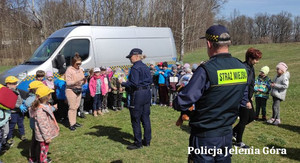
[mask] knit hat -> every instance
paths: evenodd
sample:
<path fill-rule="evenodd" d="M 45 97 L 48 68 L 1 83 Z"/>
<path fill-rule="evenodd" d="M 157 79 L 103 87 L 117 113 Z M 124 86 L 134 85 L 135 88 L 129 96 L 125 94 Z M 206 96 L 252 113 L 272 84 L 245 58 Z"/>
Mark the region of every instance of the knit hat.
<path fill-rule="evenodd" d="M 288 68 L 288 66 L 283 62 L 279 62 L 281 63 L 277 63 L 279 64 L 275 67 L 283 71 L 284 72 L 286 72 Z"/>
<path fill-rule="evenodd" d="M 190 68 L 190 64 L 186 63 L 185 63 L 183 67 L 186 68 Z"/>
<path fill-rule="evenodd" d="M 53 73 L 51 71 L 47 71 L 45 76 L 48 77 L 53 77 Z"/>
<path fill-rule="evenodd" d="M 260 72 L 262 72 L 267 76 L 269 72 L 269 70 L 270 70 L 268 66 L 265 66 L 261 68 Z"/>

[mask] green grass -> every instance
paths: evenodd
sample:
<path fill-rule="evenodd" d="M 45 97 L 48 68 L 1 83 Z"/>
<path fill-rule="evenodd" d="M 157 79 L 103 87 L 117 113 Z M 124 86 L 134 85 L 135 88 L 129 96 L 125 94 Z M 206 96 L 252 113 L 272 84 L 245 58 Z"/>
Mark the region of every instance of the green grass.
<path fill-rule="evenodd" d="M 14 66 L 0 66 L 0 73 L 4 72 L 4 71 L 13 67 Z"/>
<path fill-rule="evenodd" d="M 129 112 L 127 109 L 117 112 L 111 112 L 101 117 L 93 117 L 88 115 L 87 119 L 79 119 L 77 120 L 85 126 L 72 133 L 62 125 L 59 137 L 54 139 L 50 146 L 50 156 L 54 162 L 111 162 L 115 161 L 124 162 L 186 162 L 187 154 L 188 140 L 189 136 L 188 131 L 187 122 L 180 128 L 175 126 L 179 113 L 169 108 L 155 106 L 151 108 L 152 138 L 151 146 L 140 150 L 128 151 L 125 147 L 134 140 L 130 120 Z M 275 67 L 279 61 L 283 61 L 287 63 L 291 74 L 290 85 L 287 94 L 287 100 L 281 103 L 281 115 L 282 125 L 278 126 L 274 126 L 268 125 L 260 121 L 249 124 L 245 129 L 243 141 L 254 148 L 260 150 L 261 154 L 255 155 L 233 155 L 232 162 L 265 162 L 300 162 L 300 124 L 299 118 L 300 114 L 299 105 L 300 97 L 300 76 L 298 71 L 300 70 L 300 43 L 290 43 L 288 44 L 246 45 L 230 47 L 231 54 L 239 59 L 244 60 L 244 54 L 248 47 L 253 47 L 259 49 L 263 52 L 263 57 L 255 67 L 257 75 L 261 67 L 265 65 L 269 66 L 271 70 L 269 76 L 272 80 L 275 75 Z M 29 142 L 20 142 L 20 138 L 14 137 L 15 145 L 8 151 L 4 155 L 0 156 L 0 160 L 7 162 L 26 162 L 28 154 Z M 207 60 L 206 49 L 200 49 L 185 56 L 184 61 L 191 63 L 198 63 L 202 60 Z M 277 154 L 273 155 L 261 153 L 263 148 L 273 146 L 276 148 L 285 148 L 287 151 L 287 155 L 283 155 Z M 272 113 L 271 109 L 272 101 L 270 98 L 267 104 L 267 115 L 269 118 Z M 25 122 L 27 138 L 31 138 L 28 119 Z"/>

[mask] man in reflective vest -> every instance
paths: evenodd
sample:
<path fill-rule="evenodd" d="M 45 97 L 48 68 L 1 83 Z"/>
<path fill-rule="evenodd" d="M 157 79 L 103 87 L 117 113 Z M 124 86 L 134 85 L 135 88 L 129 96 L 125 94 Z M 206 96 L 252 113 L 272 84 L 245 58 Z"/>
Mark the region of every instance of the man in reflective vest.
<path fill-rule="evenodd" d="M 192 162 L 231 162 L 231 155 L 229 154 L 229 150 L 232 146 L 232 125 L 236 120 L 238 113 L 240 104 L 247 96 L 246 88 L 247 82 L 247 72 L 245 67 L 241 61 L 231 56 L 229 52 L 229 45 L 231 44 L 229 32 L 223 25 L 214 25 L 207 29 L 205 37 L 207 46 L 207 52 L 210 59 L 206 62 L 200 65 L 196 70 L 188 85 L 183 89 L 173 101 L 174 109 L 181 111 L 183 115 L 188 113 L 190 121 L 189 124 L 191 128 L 191 132 L 188 150 L 189 156 L 188 160 Z M 195 109 L 192 111 L 187 110 L 195 103 Z"/>

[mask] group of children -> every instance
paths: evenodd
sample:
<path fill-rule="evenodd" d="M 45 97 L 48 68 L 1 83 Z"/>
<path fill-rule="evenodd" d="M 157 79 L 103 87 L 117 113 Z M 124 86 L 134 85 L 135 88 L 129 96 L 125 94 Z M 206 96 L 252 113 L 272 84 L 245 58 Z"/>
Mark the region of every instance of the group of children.
<path fill-rule="evenodd" d="M 5 100 L 9 102 L 1 101 L 1 106 L 2 115 L 5 115 L 5 119 L 1 119 L 0 133 L 0 151 L 3 152 L 13 145 L 13 134 L 16 123 L 18 126 L 19 132 L 22 141 L 26 141 L 24 123 L 23 125 L 24 118 L 24 114 L 29 111 L 30 121 L 30 126 L 32 130 L 32 138 L 31 142 L 29 162 L 50 162 L 51 160 L 47 155 L 50 143 L 52 139 L 59 135 L 59 128 L 53 113 L 57 108 L 49 104 L 49 101 L 51 101 L 51 95 L 54 91 L 50 88 L 40 81 L 34 81 L 29 84 L 29 95 L 24 101 L 21 97 L 19 90 L 17 89 L 17 85 L 19 81 L 16 77 L 12 76 L 8 76 L 5 80 L 6 86 L 14 94 Z M 15 105 L 9 109 L 4 107 L 12 103 Z M 1 93 L 7 94 L 7 90 L 5 93 L 3 88 L 1 88 Z M 16 96 L 15 101 L 12 100 L 14 96 Z"/>
<path fill-rule="evenodd" d="M 36 73 L 36 80 L 29 84 L 29 95 L 24 101 L 21 97 L 17 87 L 19 81 L 16 77 L 12 76 L 7 77 L 5 81 L 7 87 L 0 85 L 0 87 L 8 88 L 16 94 L 15 107 L 8 109 L 0 103 L 0 119 L 0 151 L 13 145 L 13 133 L 16 123 L 22 140 L 26 141 L 24 125 L 24 114 L 29 113 L 30 119 L 30 127 L 32 130 L 32 136 L 29 161 L 33 162 L 37 161 L 49 163 L 50 159 L 47 155 L 49 144 L 54 137 L 58 136 L 59 130 L 56 120 L 57 118 L 60 123 L 68 118 L 68 106 L 65 93 L 66 85 L 64 78 L 64 71 L 59 71 L 59 77 L 55 80 L 52 72 L 46 72 L 39 70 Z M 83 70 L 87 80 L 82 86 L 82 98 L 78 115 L 84 118 L 87 111 L 94 116 L 102 115 L 108 112 L 109 101 L 112 101 L 111 108 L 116 111 L 122 110 L 127 101 L 130 97 L 121 84 L 121 81 L 126 82 L 128 75 L 128 70 L 124 71 L 118 67 L 114 72 L 110 68 L 102 67 L 96 67 L 88 72 Z M 262 120 L 266 120 L 268 123 L 276 125 L 280 124 L 280 102 L 285 100 L 286 93 L 289 83 L 290 73 L 287 71 L 288 67 L 285 63 L 281 62 L 277 66 L 277 75 L 272 82 L 268 76 L 269 67 L 265 66 L 261 68 L 259 75 L 255 81 L 256 115 L 258 121 L 261 108 L 262 111 Z M 172 66 L 170 71 L 168 62 L 159 62 L 156 67 L 155 64 L 150 64 L 150 70 L 153 78 L 153 82 L 151 86 L 152 96 L 151 103 L 155 106 L 158 101 L 157 95 L 159 95 L 159 104 L 162 106 L 172 106 L 172 102 L 178 92 L 183 87 L 187 85 L 198 65 L 183 64 L 179 62 Z M 273 98 L 273 114 L 271 118 L 267 120 L 266 113 L 266 104 L 270 93 Z"/>
<path fill-rule="evenodd" d="M 287 71 L 288 67 L 284 62 L 280 62 L 276 67 L 276 71 L 277 73 L 273 81 L 268 77 L 269 69 L 269 67 L 267 66 L 262 67 L 260 71 L 259 75 L 255 81 L 255 85 L 254 90 L 255 90 L 256 112 L 256 120 L 259 120 L 260 108 L 262 111 L 262 120 L 268 122 L 266 123 L 277 125 L 281 123 L 280 118 L 280 102 L 285 100 L 286 93 L 288 88 L 289 84 L 290 73 Z M 268 120 L 267 121 L 266 112 L 266 108 L 267 100 L 269 97 L 270 93 L 273 98 L 272 112 L 272 117 Z"/>
<path fill-rule="evenodd" d="M 171 66 L 171 70 L 168 68 L 169 66 L 167 62 L 159 62 L 156 67 L 154 64 L 150 64 L 150 70 L 152 75 L 153 81 L 152 86 L 151 84 L 152 98 L 151 104 L 155 106 L 158 102 L 161 106 L 168 106 L 172 107 L 172 102 L 181 88 L 188 84 L 188 83 L 192 76 L 194 71 L 197 69 L 198 65 L 194 64 L 191 69 L 191 65 L 187 63 L 183 65 L 181 62 L 176 62 L 176 64 Z M 157 94 L 158 96 L 160 98 L 157 98 Z"/>

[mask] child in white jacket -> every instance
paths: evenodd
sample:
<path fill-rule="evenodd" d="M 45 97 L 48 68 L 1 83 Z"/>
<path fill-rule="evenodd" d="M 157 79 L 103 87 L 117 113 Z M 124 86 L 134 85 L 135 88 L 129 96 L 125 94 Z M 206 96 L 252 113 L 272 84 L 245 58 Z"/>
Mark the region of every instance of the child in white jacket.
<path fill-rule="evenodd" d="M 287 71 L 288 67 L 284 62 L 281 62 L 276 66 L 277 70 L 277 75 L 274 80 L 272 84 L 271 85 L 271 89 L 272 87 L 271 93 L 270 93 L 273 98 L 273 104 L 272 106 L 273 114 L 272 118 L 267 121 L 267 123 L 277 125 L 281 123 L 280 118 L 280 102 L 285 100 L 287 88 L 288 88 L 289 84 L 290 73 Z"/>

